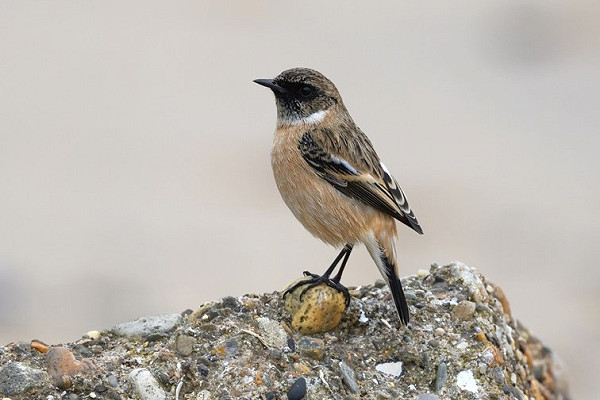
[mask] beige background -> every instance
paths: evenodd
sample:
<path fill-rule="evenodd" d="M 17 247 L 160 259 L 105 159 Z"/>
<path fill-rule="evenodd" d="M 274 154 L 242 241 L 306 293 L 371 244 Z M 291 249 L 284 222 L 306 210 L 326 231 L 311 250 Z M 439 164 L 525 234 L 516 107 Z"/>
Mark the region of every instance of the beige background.
<path fill-rule="evenodd" d="M 180 311 L 223 296 L 278 290 L 308 269 L 320 272 L 336 253 L 306 233 L 280 200 L 271 176 L 269 154 L 276 113 L 272 95 L 251 79 L 272 77 L 288 67 L 307 66 L 320 70 L 336 83 L 357 123 L 368 133 L 384 161 L 403 186 L 425 232 L 423 237 L 401 228 L 399 250 L 402 275 L 412 274 L 434 262 L 462 261 L 477 268 L 504 288 L 517 316 L 565 359 L 576 398 L 591 398 L 600 365 L 600 158 L 600 3 L 596 1 L 533 1 L 323 2 L 243 1 L 179 2 L 0 2 L 0 343 L 37 338 L 52 343 L 74 340 L 90 329 L 103 329 L 141 315 Z M 344 281 L 348 285 L 367 284 L 379 277 L 364 248 L 353 253 Z"/>

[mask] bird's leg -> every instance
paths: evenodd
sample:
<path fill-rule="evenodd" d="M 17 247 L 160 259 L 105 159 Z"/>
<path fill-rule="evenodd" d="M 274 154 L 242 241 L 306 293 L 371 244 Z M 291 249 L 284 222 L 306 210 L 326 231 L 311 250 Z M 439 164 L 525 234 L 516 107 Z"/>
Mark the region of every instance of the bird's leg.
<path fill-rule="evenodd" d="M 306 285 L 307 287 L 303 289 L 300 295 L 300 299 L 311 288 L 323 283 L 337 290 L 344 294 L 346 305 L 348 305 L 350 300 L 350 296 L 347 288 L 340 283 L 341 277 L 351 252 L 353 248 L 353 244 L 346 244 L 323 275 L 318 275 L 304 270 L 304 276 L 310 276 L 311 279 L 301 281 L 295 284 L 286 290 L 283 295 L 284 297 L 298 287 Z M 333 278 L 329 278 L 341 260 L 342 262 L 339 271 Z"/>

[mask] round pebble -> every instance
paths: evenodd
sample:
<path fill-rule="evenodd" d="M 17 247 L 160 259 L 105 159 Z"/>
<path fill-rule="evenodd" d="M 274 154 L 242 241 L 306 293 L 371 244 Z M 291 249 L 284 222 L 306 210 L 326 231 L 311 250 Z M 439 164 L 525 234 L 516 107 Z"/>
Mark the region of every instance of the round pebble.
<path fill-rule="evenodd" d="M 341 292 L 323 283 L 309 289 L 305 292 L 307 285 L 301 285 L 289 293 L 285 297 L 285 309 L 292 317 L 292 328 L 304 334 L 310 334 L 327 332 L 338 326 L 345 311 L 346 307 L 345 297 Z M 292 283 L 288 288 L 303 280 L 310 279 L 310 277 L 306 277 Z"/>
<path fill-rule="evenodd" d="M 303 399 L 307 392 L 307 387 L 305 378 L 298 378 L 300 379 L 296 380 L 287 393 L 288 400 L 299 400 Z"/>
<path fill-rule="evenodd" d="M 179 335 L 176 340 L 176 350 L 179 355 L 183 356 L 187 356 L 191 355 L 193 351 L 193 347 L 196 342 L 195 338 L 187 335 Z"/>
<path fill-rule="evenodd" d="M 86 336 L 89 338 L 95 340 L 99 339 L 101 336 L 101 332 L 96 330 L 93 330 L 88 332 L 87 331 Z"/>
<path fill-rule="evenodd" d="M 107 382 L 111 387 L 116 388 L 118 385 L 118 378 L 114 375 L 109 375 L 107 378 Z"/>

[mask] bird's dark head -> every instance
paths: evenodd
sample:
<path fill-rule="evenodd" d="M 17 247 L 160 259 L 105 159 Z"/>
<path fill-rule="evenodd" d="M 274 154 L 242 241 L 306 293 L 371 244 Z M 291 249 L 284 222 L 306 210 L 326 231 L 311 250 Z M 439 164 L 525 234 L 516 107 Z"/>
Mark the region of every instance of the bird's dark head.
<path fill-rule="evenodd" d="M 341 96 L 333 83 L 318 71 L 306 68 L 294 68 L 282 72 L 275 79 L 258 79 L 253 82 L 265 86 L 271 89 L 275 95 L 278 114 L 278 125 L 314 124 L 323 120 L 332 107 L 339 105 L 343 106 Z"/>

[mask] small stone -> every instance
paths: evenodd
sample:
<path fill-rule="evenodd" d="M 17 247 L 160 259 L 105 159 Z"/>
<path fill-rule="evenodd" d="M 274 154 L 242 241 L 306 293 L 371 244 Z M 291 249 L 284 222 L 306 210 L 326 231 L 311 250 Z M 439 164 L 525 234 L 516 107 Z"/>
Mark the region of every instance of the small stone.
<path fill-rule="evenodd" d="M 301 374 L 309 374 L 311 370 L 311 369 L 308 365 L 301 363 L 294 363 L 293 365 L 295 370 Z"/>
<path fill-rule="evenodd" d="M 307 289 L 307 285 L 301 285 L 292 291 L 287 293 L 285 297 L 285 309 L 292 317 L 291 326 L 296 330 L 304 334 L 324 333 L 331 330 L 338 326 L 346 309 L 346 301 L 343 293 L 323 283 Z M 309 277 L 305 277 L 290 284 L 288 288 L 302 281 L 312 279 Z"/>
<path fill-rule="evenodd" d="M 435 391 L 439 391 L 445 384 L 447 380 L 447 367 L 446 363 L 443 362 L 438 365 L 436 376 L 435 387 Z"/>
<path fill-rule="evenodd" d="M 150 371 L 145 368 L 136 368 L 129 375 L 130 380 L 134 386 L 135 390 L 142 400 L 166 400 L 166 394 Z"/>
<path fill-rule="evenodd" d="M 265 400 L 275 400 L 277 393 L 273 391 L 270 391 L 265 394 Z"/>
<path fill-rule="evenodd" d="M 288 400 L 299 400 L 303 399 L 307 392 L 307 387 L 305 378 L 298 378 L 300 379 L 296 380 L 287 393 Z"/>
<path fill-rule="evenodd" d="M 423 393 L 425 394 L 421 394 L 415 397 L 415 400 L 440 400 L 440 399 L 437 395 L 429 393 Z"/>
<path fill-rule="evenodd" d="M 118 378 L 114 375 L 109 375 L 107 378 L 107 382 L 110 386 L 114 388 L 118 387 Z"/>
<path fill-rule="evenodd" d="M 95 355 L 101 354 L 104 350 L 102 346 L 98 345 L 92 345 L 90 348 L 91 352 Z"/>
<path fill-rule="evenodd" d="M 187 356 L 191 355 L 194 349 L 194 344 L 196 343 L 196 339 L 190 336 L 186 335 L 179 335 L 176 340 L 176 350 L 179 355 L 183 356 Z"/>
<path fill-rule="evenodd" d="M 342 382 L 346 384 L 352 393 L 359 393 L 359 387 L 356 381 L 354 376 L 354 372 L 345 362 L 341 361 L 339 364 L 341 377 L 342 377 Z"/>
<path fill-rule="evenodd" d="M 472 370 L 465 370 L 460 372 L 459 372 L 456 378 L 456 383 L 459 388 L 470 392 L 475 393 L 478 391 L 478 386 L 473 374 Z"/>
<path fill-rule="evenodd" d="M 387 286 L 386 282 L 384 280 L 377 278 L 374 284 L 374 286 L 381 289 Z"/>
<path fill-rule="evenodd" d="M 183 319 L 180 314 L 165 314 L 157 316 L 143 317 L 136 320 L 116 325 L 111 331 L 115 334 L 119 336 L 134 337 L 138 337 L 143 339 L 147 339 L 152 336 L 164 336 L 169 332 L 179 325 L 183 323 Z"/>
<path fill-rule="evenodd" d="M 84 358 L 88 358 L 93 357 L 93 353 L 90 348 L 82 344 L 76 344 L 75 346 L 74 344 L 72 351 L 78 356 Z"/>
<path fill-rule="evenodd" d="M 267 346 L 281 350 L 288 346 L 288 336 L 287 334 L 279 322 L 273 320 L 265 317 L 261 317 L 257 319 L 258 326 L 262 336 L 263 340 Z"/>
<path fill-rule="evenodd" d="M 90 360 L 85 359 L 82 361 L 78 361 L 72 351 L 65 347 L 54 347 L 45 355 L 45 359 L 47 366 L 47 370 L 50 375 L 55 378 L 59 378 L 63 376 L 73 376 L 79 374 L 87 374 L 93 371 L 93 366 Z"/>
<path fill-rule="evenodd" d="M 402 372 L 402 367 L 403 363 L 400 361 L 396 362 L 394 362 L 384 363 L 376 365 L 375 369 L 378 371 L 383 373 L 389 375 L 396 377 L 400 376 Z"/>
<path fill-rule="evenodd" d="M 229 359 L 235 357 L 237 354 L 239 347 L 237 342 L 235 338 L 231 338 L 224 343 L 225 347 L 225 352 L 226 356 L 225 359 Z"/>
<path fill-rule="evenodd" d="M 294 339 L 290 337 L 287 341 L 287 345 L 291 352 L 295 352 L 296 346 Z"/>
<path fill-rule="evenodd" d="M 417 275 L 420 279 L 421 278 L 425 277 L 430 274 L 430 271 L 425 269 L 420 269 L 417 271 Z"/>
<path fill-rule="evenodd" d="M 459 303 L 454 307 L 452 311 L 452 315 L 457 319 L 465 321 L 472 319 L 476 309 L 476 304 L 470 301 L 464 300 Z"/>
<path fill-rule="evenodd" d="M 406 290 L 404 291 L 405 295 L 405 298 L 408 300 L 417 300 L 417 296 L 415 292 L 411 290 Z"/>
<path fill-rule="evenodd" d="M 34 389 L 45 386 L 48 380 L 46 373 L 38 369 L 32 368 L 19 362 L 9 362 L 0 369 L 0 393 L 4 395 L 19 395 Z"/>
<path fill-rule="evenodd" d="M 302 354 L 310 358 L 317 360 L 322 360 L 324 356 L 325 346 L 325 342 L 321 339 L 309 337 L 304 337 L 298 341 L 297 346 L 297 351 Z"/>
<path fill-rule="evenodd" d="M 98 340 L 101 336 L 101 332 L 96 330 L 93 330 L 88 332 L 84 335 L 91 339 L 96 340 Z"/>
<path fill-rule="evenodd" d="M 503 381 L 505 381 L 503 372 L 501 368 L 497 366 L 496 366 L 492 368 L 491 373 L 493 378 L 495 382 L 500 384 L 505 382 Z"/>
<path fill-rule="evenodd" d="M 201 376 L 207 376 L 209 372 L 209 368 L 204 364 L 202 363 L 198 363 L 197 365 L 197 369 Z"/>

